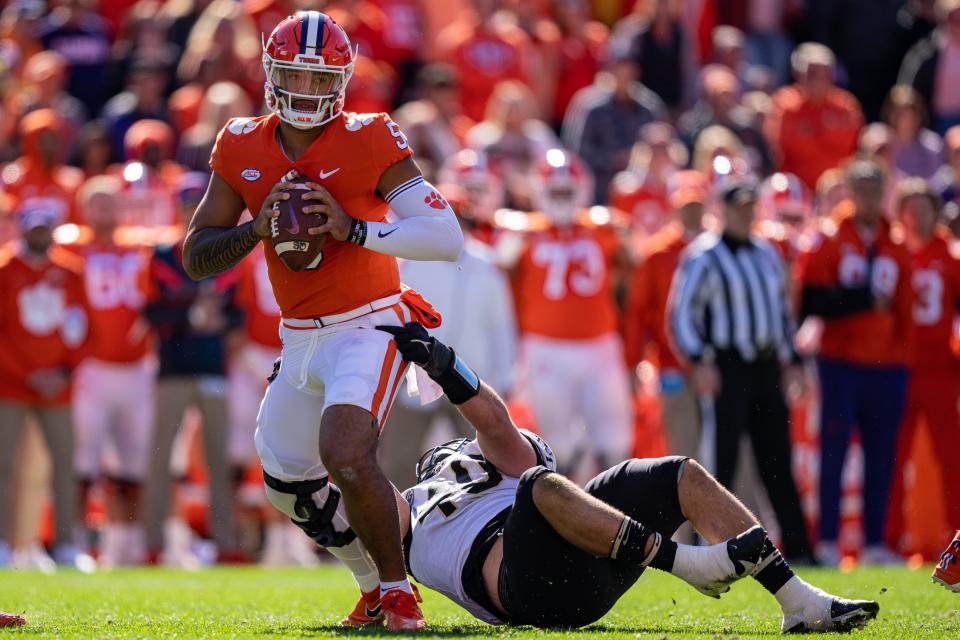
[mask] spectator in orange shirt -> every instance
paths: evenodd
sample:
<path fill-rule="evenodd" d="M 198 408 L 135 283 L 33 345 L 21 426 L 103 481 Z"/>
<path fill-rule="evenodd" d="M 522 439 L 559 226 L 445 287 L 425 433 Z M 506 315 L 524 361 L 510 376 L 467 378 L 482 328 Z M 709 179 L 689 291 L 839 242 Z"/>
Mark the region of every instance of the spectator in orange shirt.
<path fill-rule="evenodd" d="M 22 156 L 5 168 L 0 176 L 4 188 L 17 202 L 18 206 L 24 206 L 32 200 L 42 199 L 46 208 L 54 208 L 61 221 L 76 221 L 74 201 L 76 191 L 82 181 L 81 171 L 64 165 L 66 146 L 64 142 L 67 130 L 66 123 L 58 113 L 51 109 L 41 109 L 30 113 L 21 120 L 19 129 L 21 140 Z"/>
<path fill-rule="evenodd" d="M 864 511 L 865 547 L 861 560 L 869 564 L 889 564 L 897 559 L 884 545 L 884 533 L 897 437 L 905 407 L 907 384 L 907 365 L 913 326 L 910 259 L 899 229 L 893 229 L 883 213 L 884 175 L 878 164 L 857 160 L 846 172 L 853 198 L 841 203 L 797 262 L 798 280 L 802 288 L 801 315 L 821 317 L 824 327 L 817 364 L 821 386 L 820 532 L 817 556 L 822 563 L 835 566 L 840 560 L 837 546 L 841 493 L 841 474 L 854 424 L 858 427 L 864 450 Z"/>
<path fill-rule="evenodd" d="M 814 43 L 806 43 L 799 46 L 790 58 L 797 84 L 782 88 L 774 94 L 772 108 L 765 121 L 765 133 L 775 157 L 775 163 L 781 171 L 795 173 L 811 189 L 815 188 L 817 179 L 824 171 L 838 166 L 853 154 L 856 148 L 858 132 L 865 120 L 855 96 L 834 85 L 835 56 L 827 47 Z"/>
<path fill-rule="evenodd" d="M 671 181 L 669 203 L 676 219 L 649 239 L 641 262 L 633 274 L 625 313 L 624 332 L 627 363 L 633 369 L 643 360 L 648 346 L 654 347 L 659 365 L 660 398 L 663 423 L 670 455 L 697 455 L 700 438 L 700 418 L 697 398 L 687 379 L 687 370 L 674 351 L 666 330 L 666 312 L 671 283 L 683 249 L 703 231 L 704 204 L 707 197 L 707 177 L 698 171 L 683 171 L 676 174 Z"/>
<path fill-rule="evenodd" d="M 607 28 L 601 23 L 591 20 L 586 0 L 551 0 L 548 4 L 550 20 L 541 20 L 538 24 L 537 35 L 544 62 L 544 71 L 551 79 L 552 98 L 547 115 L 555 129 L 559 129 L 571 99 L 576 92 L 592 84 L 595 76 L 605 63 L 608 34 Z"/>
<path fill-rule="evenodd" d="M 502 0 L 471 0 L 473 11 L 467 11 L 437 36 L 438 59 L 452 62 L 458 68 L 461 85 L 461 102 L 464 113 L 475 121 L 482 121 L 488 100 L 497 84 L 505 80 L 515 80 L 528 84 L 534 76 L 534 70 L 529 68 L 534 53 L 529 39 L 523 31 L 497 14 Z"/>
<path fill-rule="evenodd" d="M 62 251 L 52 247 L 52 231 L 59 218 L 59 212 L 40 203 L 21 208 L 18 214 L 23 240 L 0 260 L 0 381 L 0 497 L 0 556 L 6 555 L 12 508 L 14 455 L 29 414 L 39 422 L 52 462 L 55 525 L 54 540 L 54 559 L 59 564 L 89 571 L 95 568 L 95 562 L 73 544 L 73 532 L 77 514 L 77 495 L 74 470 L 74 439 L 70 408 L 70 372 L 79 363 L 87 338 L 87 314 L 83 283 L 78 264 Z"/>

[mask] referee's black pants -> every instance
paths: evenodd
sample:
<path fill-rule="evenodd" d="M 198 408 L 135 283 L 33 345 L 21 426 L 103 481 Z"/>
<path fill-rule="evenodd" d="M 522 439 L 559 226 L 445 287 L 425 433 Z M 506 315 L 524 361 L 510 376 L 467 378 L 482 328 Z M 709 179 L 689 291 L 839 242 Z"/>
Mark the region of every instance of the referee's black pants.
<path fill-rule="evenodd" d="M 721 389 L 714 402 L 716 429 L 716 477 L 721 484 L 731 489 L 738 462 L 739 445 L 744 429 L 749 434 L 761 479 L 767 491 L 780 526 L 785 555 L 794 557 L 811 552 L 798 493 L 792 471 L 792 449 L 789 432 L 789 415 L 781 383 L 781 364 L 774 358 L 760 359 L 754 362 L 747 362 L 735 354 L 724 353 L 717 357 L 716 365 L 721 375 Z"/>

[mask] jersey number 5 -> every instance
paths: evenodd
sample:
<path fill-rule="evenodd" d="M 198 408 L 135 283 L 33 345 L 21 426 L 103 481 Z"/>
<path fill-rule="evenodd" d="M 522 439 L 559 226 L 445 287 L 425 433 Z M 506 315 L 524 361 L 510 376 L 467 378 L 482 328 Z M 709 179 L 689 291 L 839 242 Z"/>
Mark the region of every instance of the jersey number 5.
<path fill-rule="evenodd" d="M 386 120 L 386 124 L 392 136 L 397 139 L 395 143 L 398 149 L 403 150 L 408 148 L 408 142 L 406 136 L 401 130 L 398 124 L 397 124 L 391 120 Z"/>

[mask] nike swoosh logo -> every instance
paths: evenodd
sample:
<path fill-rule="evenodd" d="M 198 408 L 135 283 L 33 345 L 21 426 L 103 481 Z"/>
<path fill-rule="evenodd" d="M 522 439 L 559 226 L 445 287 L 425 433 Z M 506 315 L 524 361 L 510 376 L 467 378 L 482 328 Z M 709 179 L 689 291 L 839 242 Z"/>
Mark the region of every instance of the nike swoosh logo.
<path fill-rule="evenodd" d="M 383 238 L 388 236 L 398 230 L 398 227 L 393 227 L 395 228 L 391 229 L 385 233 L 382 230 L 378 231 L 378 236 L 379 238 Z"/>
<path fill-rule="evenodd" d="M 328 172 L 323 172 L 325 171 L 320 170 L 319 175 L 319 179 L 323 180 L 337 173 L 340 169 L 341 168 L 336 168 Z"/>

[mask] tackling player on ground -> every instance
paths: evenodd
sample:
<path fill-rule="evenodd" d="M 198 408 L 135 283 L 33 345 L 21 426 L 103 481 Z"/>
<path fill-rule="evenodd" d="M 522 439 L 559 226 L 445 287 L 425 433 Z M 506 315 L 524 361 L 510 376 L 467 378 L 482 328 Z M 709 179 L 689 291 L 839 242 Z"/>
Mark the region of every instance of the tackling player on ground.
<path fill-rule="evenodd" d="M 599 620 L 650 566 L 674 574 L 707 596 L 718 597 L 735 581 L 750 575 L 775 597 L 783 610 L 782 632 L 843 631 L 862 626 L 878 614 L 877 602 L 846 600 L 821 591 L 796 576 L 749 511 L 692 458 L 678 457 L 625 461 L 599 474 L 582 489 L 555 472 L 554 454 L 540 438 L 515 426 L 502 401 L 451 349 L 430 336 L 422 326 L 409 322 L 404 328 L 379 327 L 395 336 L 402 357 L 421 366 L 478 431 L 476 440 L 454 440 L 424 453 L 417 468 L 418 484 L 398 497 L 408 570 L 420 583 L 442 592 L 479 619 L 494 624 L 532 625 L 538 627 L 579 627 Z M 688 519 L 711 546 L 699 547 L 673 543 L 669 537 Z"/>
<path fill-rule="evenodd" d="M 294 273 L 283 265 L 270 243 L 264 243 L 271 283 L 282 313 L 282 364 L 262 403 L 255 437 L 270 501 L 281 511 L 294 518 L 313 540 L 326 546 L 350 567 L 364 593 L 384 599 L 388 626 L 394 630 L 423 628 L 424 622 L 405 575 L 396 506 L 391 488 L 375 461 L 377 438 L 406 367 L 388 333 L 370 330 L 381 324 L 401 325 L 415 318 L 437 325 L 439 316 L 415 293 L 401 292 L 396 257 L 418 260 L 455 260 L 464 242 L 452 209 L 420 173 L 404 135 L 386 114 L 343 113 L 344 92 L 357 56 L 341 26 L 318 11 L 302 11 L 281 21 L 265 43 L 263 57 L 268 117 L 231 119 L 219 136 L 211 158 L 213 176 L 189 228 L 184 248 L 184 267 L 194 278 L 205 278 L 233 267 L 268 235 L 275 204 L 289 198 L 281 178 L 293 169 L 310 180 L 304 213 L 325 215 L 327 220 L 310 231 L 314 234 L 329 234 L 316 269 Z M 375 607 L 344 622 L 367 622 L 380 613 Z M 343 521 L 347 512 L 353 529 L 334 531 L 333 520 Z M 255 215 L 253 221 L 236 225 L 245 207 Z M 387 221 L 388 208 L 396 214 L 396 221 Z"/>

